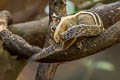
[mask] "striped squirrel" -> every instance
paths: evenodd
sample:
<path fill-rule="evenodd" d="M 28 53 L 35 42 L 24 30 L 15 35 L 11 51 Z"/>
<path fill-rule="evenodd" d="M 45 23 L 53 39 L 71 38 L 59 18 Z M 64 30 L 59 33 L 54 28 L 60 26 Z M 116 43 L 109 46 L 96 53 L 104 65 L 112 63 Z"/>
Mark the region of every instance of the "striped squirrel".
<path fill-rule="evenodd" d="M 52 38 L 54 39 L 55 43 L 51 44 L 49 47 L 45 48 L 43 48 L 43 49 L 40 53 L 36 54 L 31 57 L 31 60 L 35 61 L 39 61 L 39 60 L 44 58 L 52 54 L 54 54 L 54 52 L 62 50 L 67 49 L 72 46 L 72 45 L 76 43 L 77 44 L 78 49 L 79 48 L 82 46 L 78 44 L 83 40 L 88 37 L 96 36 L 98 35 L 104 30 L 103 23 L 98 14 L 94 12 L 88 11 L 79 11 L 78 13 L 59 18 L 55 18 L 55 20 L 56 20 L 54 24 L 50 25 L 51 32 L 52 34 Z M 80 39 L 79 43 L 77 43 L 76 42 L 80 37 Z"/>

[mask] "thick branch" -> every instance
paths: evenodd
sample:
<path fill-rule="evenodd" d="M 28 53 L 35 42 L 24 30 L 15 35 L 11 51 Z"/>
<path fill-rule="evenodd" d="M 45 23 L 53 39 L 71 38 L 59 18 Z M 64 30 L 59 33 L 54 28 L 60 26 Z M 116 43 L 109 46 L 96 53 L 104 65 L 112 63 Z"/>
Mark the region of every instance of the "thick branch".
<path fill-rule="evenodd" d="M 41 64 L 43 63 L 40 63 L 36 77 L 36 80 L 41 80 L 39 79 L 46 80 L 53 80 L 56 70 L 59 64 L 60 63 L 49 64 L 49 63 L 45 65 L 46 64 L 42 65 Z M 49 19 L 49 23 L 51 24 L 53 20 L 52 18 L 53 14 L 56 14 L 58 16 L 64 16 L 66 13 L 66 9 L 65 0 L 49 0 L 49 5 L 50 7 L 49 12 L 50 10 Z M 50 34 L 48 34 L 46 39 L 44 47 L 46 47 L 52 44 L 50 41 L 51 39 L 49 35 Z M 44 74 L 41 74 L 42 73 Z"/>
<path fill-rule="evenodd" d="M 116 2 L 104 5 L 100 4 L 102 5 L 98 4 L 89 10 L 90 11 L 94 11 L 99 14 L 100 17 L 102 18 L 103 22 L 105 28 L 107 28 L 112 25 L 116 23 L 116 22 L 120 20 L 120 1 L 118 1 Z"/>
<path fill-rule="evenodd" d="M 29 57 L 35 53 L 37 53 L 41 51 L 41 49 L 40 48 L 29 45 L 24 39 L 18 36 L 13 34 L 9 31 L 7 30 L 3 30 L 0 34 L 0 36 L 3 38 L 1 38 L 3 42 L 4 48 L 8 50 L 12 55 L 17 55 Z M 22 55 L 21 53 L 22 50 Z"/>
<path fill-rule="evenodd" d="M 52 56 L 49 56 L 43 59 L 42 59 L 38 61 L 47 62 L 58 62 L 71 61 L 73 60 L 82 58 L 83 56 L 85 57 L 96 53 L 97 52 L 101 51 L 105 48 L 107 47 L 108 48 L 111 46 L 109 45 L 114 45 L 112 42 L 106 41 L 108 39 L 106 39 L 107 37 L 113 41 L 115 42 L 113 43 L 119 43 L 117 42 L 118 40 L 115 41 L 115 39 L 110 37 L 113 36 L 114 36 L 117 38 L 114 34 L 113 34 L 112 36 L 112 29 L 113 29 L 115 34 L 115 30 L 115 29 L 116 29 L 116 30 L 120 28 L 112 27 L 114 28 L 111 29 L 111 27 L 109 31 L 109 29 L 107 30 L 106 31 L 106 32 L 101 35 L 103 36 L 99 38 L 99 36 L 96 41 L 96 38 L 93 38 L 92 41 L 93 41 L 95 42 L 90 42 L 91 40 L 90 41 L 88 40 L 87 39 L 88 42 L 84 41 L 82 45 L 81 43 L 82 46 L 81 49 L 77 49 L 74 45 L 74 48 L 67 49 L 65 55 L 64 52 L 66 51 L 64 51 L 61 53 L 57 52 L 59 53 L 54 53 L 50 55 Z M 114 6 L 116 5 L 120 6 L 120 2 L 117 2 L 113 4 L 110 4 L 106 6 L 105 5 L 101 7 L 100 5 L 98 8 L 91 9 L 90 11 L 94 11 L 95 10 L 100 15 L 103 20 L 103 22 L 106 22 L 107 24 L 106 20 L 112 23 L 116 22 L 117 20 L 114 19 L 116 18 L 111 17 L 113 15 L 115 17 L 120 15 L 119 7 Z M 102 14 L 103 10 L 101 8 L 105 9 L 108 13 L 109 12 L 108 17 L 105 17 L 108 15 L 104 14 L 106 15 L 100 14 L 101 12 Z M 89 51 L 91 46 L 94 45 L 95 45 L 95 49 L 93 46 L 91 49 L 91 51 Z M 107 42 L 110 43 L 111 43 L 113 44 L 107 45 Z M 109 11 L 108 10 L 109 6 L 111 10 Z M 100 45 L 100 43 L 103 48 L 101 49 Z M 110 19 L 112 18 L 112 20 L 107 20 L 108 18 Z M 104 27 L 106 28 L 109 26 L 107 25 Z M 100 9 L 100 11 L 97 10 Z M 104 43 L 105 40 L 106 43 Z M 101 44 L 100 42 L 101 39 Z M 87 48 L 85 47 L 88 46 Z M 117 30 L 116 32 L 118 32 Z M 95 39 L 95 41 L 93 40 Z M 101 50 L 99 50 L 100 48 Z M 119 13 L 116 13 L 117 12 Z M 110 15 L 111 13 L 111 16 Z M 102 40 L 103 38 L 103 41 Z"/>
<path fill-rule="evenodd" d="M 103 50 L 112 46 L 120 42 L 120 21 L 110 27 L 106 30 L 100 35 L 96 37 L 91 38 L 81 43 L 82 47 L 79 49 L 75 47 L 75 46 L 68 49 L 67 49 L 65 54 L 64 55 L 64 51 L 59 52 L 55 53 L 52 55 L 47 57 L 47 58 L 41 60 L 39 61 L 46 62 L 61 62 L 70 61 L 82 58 L 87 56 L 92 55 L 98 52 L 103 51 Z"/>

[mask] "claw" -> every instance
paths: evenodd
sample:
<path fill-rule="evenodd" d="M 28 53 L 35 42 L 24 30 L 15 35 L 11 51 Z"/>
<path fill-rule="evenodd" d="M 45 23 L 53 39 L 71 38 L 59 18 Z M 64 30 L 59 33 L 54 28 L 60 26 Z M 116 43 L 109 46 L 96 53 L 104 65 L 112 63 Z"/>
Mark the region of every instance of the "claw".
<path fill-rule="evenodd" d="M 55 37 L 54 38 L 55 42 L 58 43 L 60 42 L 60 38 L 61 37 L 57 36 Z"/>

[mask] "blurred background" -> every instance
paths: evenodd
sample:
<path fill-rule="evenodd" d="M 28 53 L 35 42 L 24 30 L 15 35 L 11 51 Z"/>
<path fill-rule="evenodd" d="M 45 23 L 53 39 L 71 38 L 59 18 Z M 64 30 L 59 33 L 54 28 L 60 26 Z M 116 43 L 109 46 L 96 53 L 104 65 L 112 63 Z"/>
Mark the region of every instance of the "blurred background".
<path fill-rule="evenodd" d="M 112 47 L 104 51 L 92 56 L 78 60 L 70 62 L 63 63 L 62 66 L 61 64 L 57 70 L 54 80 L 120 80 L 120 75 L 119 77 L 120 71 L 120 62 L 119 64 L 120 59 L 119 55 L 120 51 L 120 44 L 117 45 Z M 5 10 L 9 10 L 12 14 L 14 22 L 13 20 L 13 22 L 17 24 L 18 23 L 30 21 L 37 20 L 41 19 L 47 16 L 48 16 L 49 11 L 48 0 L 7 0 L 0 0 L 0 11 Z M 24 59 L 20 60 L 15 60 L 15 58 L 10 56 L 7 51 L 3 50 L 2 46 L 2 42 L 0 42 L 0 47 L 1 45 L 0 52 L 0 80 L 16 80 L 17 77 L 17 80 L 34 80 L 36 72 L 37 66 L 38 68 L 38 63 L 30 63 L 25 66 L 25 61 Z M 67 0 L 67 14 L 72 14 L 79 10 L 88 9 L 92 7 L 98 3 L 103 3 L 105 4 L 114 2 L 119 0 Z M 39 46 L 38 44 L 37 46 Z M 19 77 L 18 75 L 19 73 Z"/>

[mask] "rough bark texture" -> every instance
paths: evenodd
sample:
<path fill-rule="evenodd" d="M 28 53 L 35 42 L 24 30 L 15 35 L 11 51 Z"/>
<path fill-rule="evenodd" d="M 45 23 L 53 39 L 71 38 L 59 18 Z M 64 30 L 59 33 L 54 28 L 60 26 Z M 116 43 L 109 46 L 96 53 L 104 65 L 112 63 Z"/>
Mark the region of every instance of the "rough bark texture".
<path fill-rule="evenodd" d="M 120 31 L 119 33 L 120 27 L 120 22 L 118 22 L 106 30 L 100 35 L 96 37 L 91 38 L 83 42 L 81 42 L 81 46 L 82 45 L 80 49 L 75 47 L 74 46 L 66 50 L 65 49 L 66 53 L 64 55 L 64 51 L 59 52 L 52 54 L 54 55 L 49 56 L 46 58 L 40 61 L 45 62 L 60 62 L 71 61 L 82 58 L 87 56 L 92 55 L 98 52 L 103 51 L 103 50 L 112 46 L 115 45 L 115 44 L 120 42 L 120 33 L 119 35 Z"/>
<path fill-rule="evenodd" d="M 41 63 L 40 62 L 38 69 L 37 75 L 36 76 L 36 80 L 53 80 L 55 73 L 59 64 L 60 63 L 45 63 L 47 64 L 43 63 L 45 64 Z M 53 14 L 56 14 L 58 16 L 65 16 L 66 14 L 66 7 L 65 2 L 67 1 L 63 0 L 49 0 L 49 5 L 50 7 L 49 12 L 50 10 L 49 15 L 49 24 L 51 24 L 53 20 L 52 18 Z M 44 47 L 47 47 L 53 43 L 49 42 L 52 40 L 50 37 L 49 33 L 46 38 L 45 44 Z"/>
<path fill-rule="evenodd" d="M 118 1 L 118 2 L 106 5 L 101 5 L 93 8 L 89 10 L 94 11 L 98 13 L 102 19 L 106 28 L 115 23 L 116 23 L 116 24 L 112 26 L 105 31 L 99 36 L 97 37 L 91 38 L 83 42 L 82 41 L 82 45 L 81 49 L 77 49 L 76 47 L 73 47 L 67 50 L 67 54 L 63 52 L 59 53 L 56 54 L 48 57 L 41 61 L 47 62 L 51 62 L 68 61 L 80 58 L 85 57 L 92 54 L 96 54 L 95 53 L 105 49 L 106 48 L 107 48 L 114 44 L 119 42 L 119 30 L 120 30 L 119 26 L 120 22 L 117 23 L 116 22 L 120 20 L 120 1 Z M 9 38 L 13 35 L 10 31 L 10 35 L 9 33 L 8 35 L 9 31 L 8 30 L 1 32 L 1 37 L 7 49 L 9 49 L 10 53 L 13 49 L 13 48 L 17 48 L 15 49 L 18 50 L 15 54 L 18 54 L 23 55 L 28 57 L 34 53 L 34 50 L 38 49 L 36 50 L 40 51 L 40 48 L 36 47 L 35 46 L 35 49 L 32 48 L 34 47 L 25 42 L 26 46 L 22 45 L 21 40 L 20 42 L 18 37 L 18 41 L 13 39 L 15 37 Z M 37 79 L 42 80 L 52 80 L 55 72 L 57 68 L 58 64 L 46 64 L 40 63 L 39 72 L 40 73 L 39 78 L 35 78 Z M 26 55 L 25 52 L 21 52 L 24 51 L 22 47 L 30 47 L 25 50 L 30 52 L 29 53 L 29 55 Z M 15 32 L 18 34 L 22 32 L 25 33 L 24 31 L 18 30 L 18 32 Z M 14 41 L 16 41 L 18 42 L 14 44 Z M 28 51 L 31 50 L 32 49 L 33 51 Z M 28 36 L 27 34 L 26 38 Z M 32 36 L 31 39 L 33 39 Z M 19 29 L 21 28 L 16 28 Z M 21 37 L 22 40 L 24 41 Z M 59 1 L 61 0 L 57 0 Z M 15 28 L 14 26 L 13 28 Z M 36 38 L 38 38 L 37 36 Z M 110 19 L 112 20 L 109 20 Z M 45 32 L 46 34 L 46 31 Z M 105 44 L 107 45 L 104 45 Z M 20 47 L 22 48 L 19 48 Z"/>
<path fill-rule="evenodd" d="M 81 46 L 82 44 L 81 49 L 76 48 L 76 45 L 70 48 L 64 51 L 55 53 L 52 55 L 40 60 L 40 61 L 45 62 L 60 62 L 71 61 L 85 57 L 89 55 L 91 55 L 104 50 L 104 49 L 108 48 L 113 45 L 115 45 L 115 43 L 119 43 L 119 35 L 118 33 L 119 27 L 118 25 L 119 23 L 112 26 L 109 26 L 115 23 L 120 20 L 120 8 L 119 10 L 120 5 L 120 1 L 118 1 L 118 2 L 106 5 L 101 5 L 93 8 L 88 11 L 94 11 L 99 14 L 102 19 L 104 23 L 104 26 L 106 29 L 102 34 L 96 37 L 94 37 L 82 42 L 81 44 Z M 65 55 L 64 53 L 66 51 Z M 114 35 L 113 33 L 114 31 Z M 115 31 L 116 30 L 118 31 Z"/>

